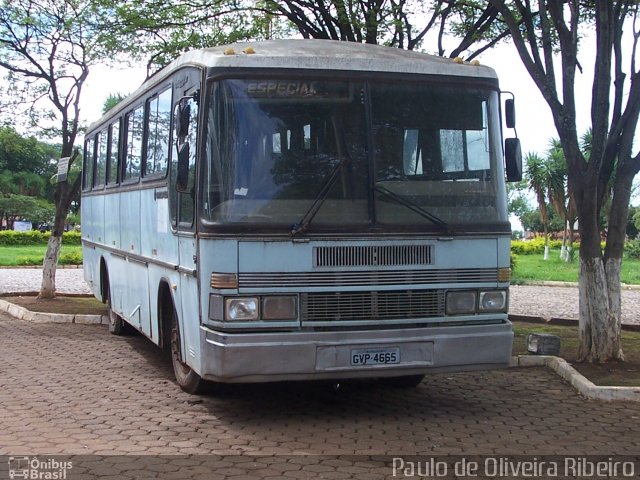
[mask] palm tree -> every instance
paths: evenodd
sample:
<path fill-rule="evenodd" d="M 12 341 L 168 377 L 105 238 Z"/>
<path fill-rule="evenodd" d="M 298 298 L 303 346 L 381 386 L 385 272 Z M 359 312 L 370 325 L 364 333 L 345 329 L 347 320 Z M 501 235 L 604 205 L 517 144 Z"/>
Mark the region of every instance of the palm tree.
<path fill-rule="evenodd" d="M 549 182 L 549 174 L 546 161 L 537 154 L 538 153 L 530 152 L 525 156 L 526 174 L 529 181 L 529 185 L 536 195 L 540 214 L 541 221 L 543 225 L 544 233 L 545 247 L 544 260 L 547 260 L 549 255 L 548 238 L 548 222 L 549 218 L 546 200 Z"/>
<path fill-rule="evenodd" d="M 560 141 L 554 138 L 550 142 L 550 146 L 547 155 L 546 161 L 548 165 L 548 190 L 549 200 L 560 217 L 563 219 L 564 225 L 563 237 L 560 258 L 566 261 L 570 261 L 571 257 L 570 253 L 572 249 L 575 218 L 575 210 L 574 203 L 571 199 L 567 202 L 568 195 L 566 186 L 567 174 L 567 169 L 566 162 Z M 569 244 L 567 247 L 567 236 L 569 236 Z"/>

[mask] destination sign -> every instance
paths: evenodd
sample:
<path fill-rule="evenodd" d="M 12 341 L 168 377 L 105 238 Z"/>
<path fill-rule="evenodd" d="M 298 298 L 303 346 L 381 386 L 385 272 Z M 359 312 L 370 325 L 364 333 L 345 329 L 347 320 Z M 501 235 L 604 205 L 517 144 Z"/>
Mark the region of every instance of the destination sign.
<path fill-rule="evenodd" d="M 246 91 L 249 96 L 256 98 L 271 98 L 304 99 L 318 98 L 321 99 L 340 99 L 349 98 L 349 91 L 347 82 L 338 83 L 336 82 L 325 82 L 305 80 L 259 80 L 259 81 L 246 81 Z"/>

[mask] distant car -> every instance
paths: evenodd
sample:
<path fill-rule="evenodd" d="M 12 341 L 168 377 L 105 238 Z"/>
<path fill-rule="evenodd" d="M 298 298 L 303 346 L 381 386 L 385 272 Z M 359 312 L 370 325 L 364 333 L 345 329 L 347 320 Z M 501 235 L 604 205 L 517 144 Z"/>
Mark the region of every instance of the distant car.
<path fill-rule="evenodd" d="M 51 226 L 47 223 L 43 223 L 38 226 L 38 230 L 42 233 L 46 232 L 51 230 Z"/>

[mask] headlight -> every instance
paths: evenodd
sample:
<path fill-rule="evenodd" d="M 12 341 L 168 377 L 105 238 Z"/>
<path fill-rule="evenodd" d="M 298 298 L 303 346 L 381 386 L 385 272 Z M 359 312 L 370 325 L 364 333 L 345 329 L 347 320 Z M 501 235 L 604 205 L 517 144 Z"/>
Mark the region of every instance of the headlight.
<path fill-rule="evenodd" d="M 506 310 L 506 291 L 498 290 L 500 291 L 492 291 L 480 292 L 479 303 L 479 311 L 484 312 L 502 312 Z"/>
<path fill-rule="evenodd" d="M 295 320 L 297 316 L 296 296 L 267 296 L 262 298 L 262 320 Z"/>
<path fill-rule="evenodd" d="M 476 291 L 448 291 L 446 297 L 446 314 L 472 314 L 476 312 Z"/>
<path fill-rule="evenodd" d="M 258 298 L 252 297 L 250 298 L 229 298 L 225 300 L 225 320 L 230 321 L 246 321 L 257 320 L 259 316 L 258 307 Z"/>

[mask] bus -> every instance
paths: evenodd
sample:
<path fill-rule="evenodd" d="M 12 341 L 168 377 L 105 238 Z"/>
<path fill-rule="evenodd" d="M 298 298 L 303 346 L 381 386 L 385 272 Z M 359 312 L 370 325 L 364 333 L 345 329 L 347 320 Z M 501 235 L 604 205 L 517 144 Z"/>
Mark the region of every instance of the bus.
<path fill-rule="evenodd" d="M 416 386 L 427 373 L 499 368 L 509 365 L 513 333 L 508 317 L 511 231 L 507 213 L 506 182 L 521 177 L 521 156 L 518 138 L 503 139 L 503 129 L 514 129 L 513 99 L 502 102 L 497 76 L 490 67 L 381 46 L 324 40 L 273 40 L 215 47 L 187 52 L 144 82 L 139 89 L 90 126 L 85 136 L 81 209 L 84 276 L 96 297 L 109 307 L 109 330 L 116 335 L 133 328 L 170 353 L 177 384 L 186 392 L 199 393 L 206 384 L 374 378 L 391 385 Z"/>

